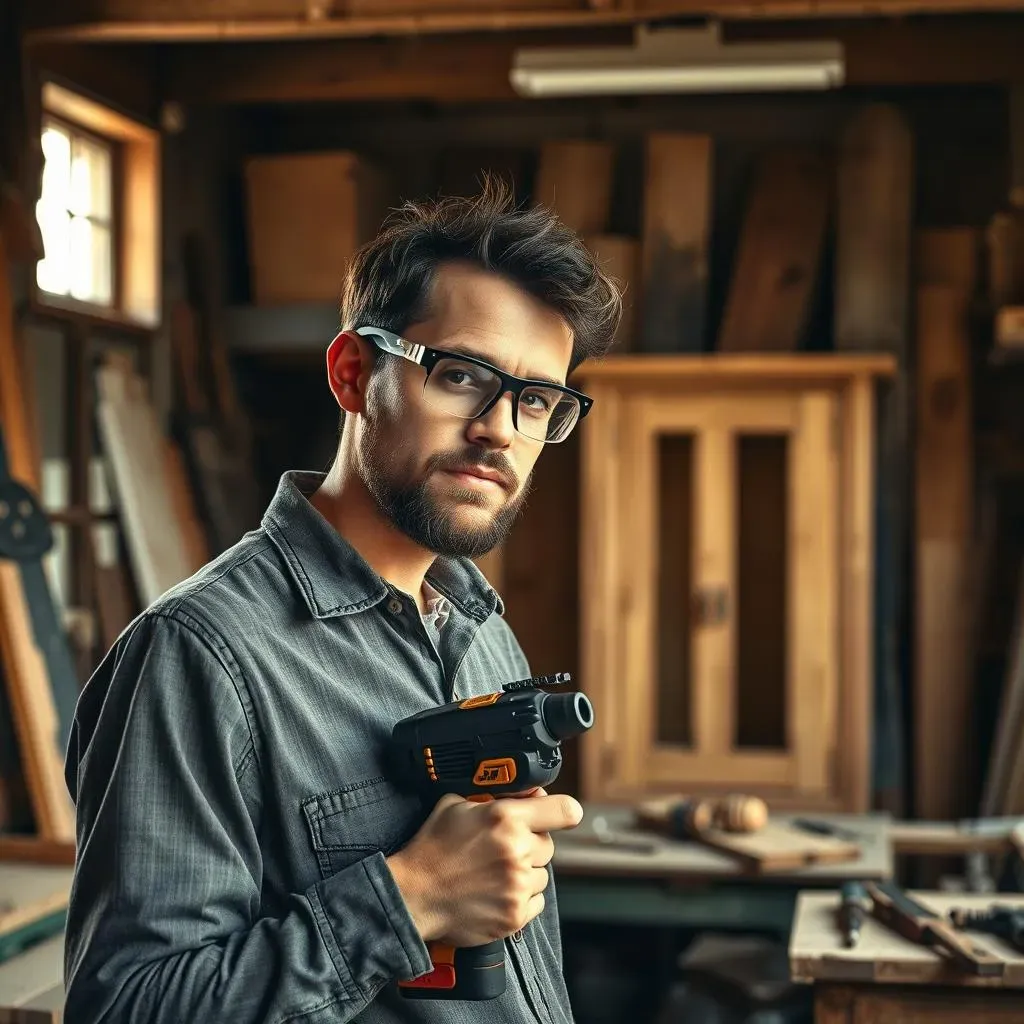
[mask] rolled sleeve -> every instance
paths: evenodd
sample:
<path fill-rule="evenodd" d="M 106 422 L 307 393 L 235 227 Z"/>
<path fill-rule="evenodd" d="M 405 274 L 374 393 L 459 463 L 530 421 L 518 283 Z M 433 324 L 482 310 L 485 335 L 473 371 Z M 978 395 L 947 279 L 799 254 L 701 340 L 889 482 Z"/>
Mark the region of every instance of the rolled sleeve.
<path fill-rule="evenodd" d="M 340 979 L 346 990 L 367 995 L 366 985 L 376 989 L 392 979 L 410 980 L 430 971 L 432 966 L 429 953 L 413 921 L 383 854 L 376 853 L 310 888 L 308 895 Z"/>

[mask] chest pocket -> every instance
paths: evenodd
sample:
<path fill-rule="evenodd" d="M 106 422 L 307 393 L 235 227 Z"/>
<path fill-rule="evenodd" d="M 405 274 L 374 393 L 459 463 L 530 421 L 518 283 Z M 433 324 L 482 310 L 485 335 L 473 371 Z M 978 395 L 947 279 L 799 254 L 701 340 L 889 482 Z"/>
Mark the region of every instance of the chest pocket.
<path fill-rule="evenodd" d="M 404 846 L 418 829 L 426 816 L 417 798 L 400 790 L 382 776 L 323 794 L 312 796 L 303 801 L 302 807 L 312 843 L 323 877 L 328 877 L 360 860 L 379 852 L 387 856 Z"/>

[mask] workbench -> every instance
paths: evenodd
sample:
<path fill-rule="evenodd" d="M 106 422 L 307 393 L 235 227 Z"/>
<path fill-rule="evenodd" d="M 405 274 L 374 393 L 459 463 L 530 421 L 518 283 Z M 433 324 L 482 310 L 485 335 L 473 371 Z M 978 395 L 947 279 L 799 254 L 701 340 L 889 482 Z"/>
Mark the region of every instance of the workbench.
<path fill-rule="evenodd" d="M 893 875 L 893 851 L 888 832 L 890 817 L 883 813 L 863 815 L 817 814 L 813 817 L 831 822 L 858 834 L 863 853 L 861 859 L 844 863 L 813 866 L 786 873 L 763 875 L 747 874 L 731 856 L 695 842 L 665 839 L 643 832 L 643 840 L 652 839 L 655 847 L 651 853 L 595 844 L 601 818 L 609 832 L 626 837 L 635 836 L 632 808 L 625 806 L 586 803 L 583 823 L 577 829 L 555 834 L 554 872 L 557 886 L 560 917 L 563 921 L 703 929 L 735 929 L 774 932 L 781 937 L 788 937 L 800 889 L 821 888 L 835 889 L 846 879 L 890 879 Z M 773 819 L 787 821 L 787 815 L 773 815 Z"/>
<path fill-rule="evenodd" d="M 815 1024 L 996 1024 L 1024 1021 L 1024 956 L 995 936 L 968 931 L 977 944 L 1000 956 L 1008 965 L 1002 977 L 979 977 L 960 970 L 935 951 L 904 938 L 872 918 L 865 919 L 858 944 L 851 951 L 844 948 L 835 917 L 839 893 L 800 892 L 788 951 L 792 979 L 814 986 Z M 1024 908 L 1024 895 L 999 893 L 979 894 L 911 891 L 910 895 L 943 917 L 953 907 L 983 909 L 996 902 Z"/>

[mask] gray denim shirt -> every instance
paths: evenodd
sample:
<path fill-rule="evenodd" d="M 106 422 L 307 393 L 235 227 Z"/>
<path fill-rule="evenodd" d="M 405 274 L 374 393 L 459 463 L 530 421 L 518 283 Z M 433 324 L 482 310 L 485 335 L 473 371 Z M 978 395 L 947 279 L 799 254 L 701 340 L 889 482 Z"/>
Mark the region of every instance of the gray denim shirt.
<path fill-rule="evenodd" d="M 379 577 L 305 499 L 322 478 L 317 474 L 287 473 L 257 530 L 152 605 L 127 628 L 82 691 L 67 759 L 66 780 L 77 807 L 78 857 L 69 908 L 66 942 L 66 1024 L 102 1022 L 271 1024 L 345 1022 L 467 1022 L 571 1024 L 552 880 L 544 912 L 507 944 L 506 995 L 487 1002 L 404 1001 L 394 982 L 428 972 L 431 962 L 384 858 L 410 840 L 429 811 L 390 776 L 385 750 L 395 721 L 432 705 L 496 690 L 504 682 L 530 675 L 526 659 L 504 619 L 501 601 L 470 560 L 437 558 L 427 580 L 452 603 L 444 630 L 428 636 L 414 600 Z"/>

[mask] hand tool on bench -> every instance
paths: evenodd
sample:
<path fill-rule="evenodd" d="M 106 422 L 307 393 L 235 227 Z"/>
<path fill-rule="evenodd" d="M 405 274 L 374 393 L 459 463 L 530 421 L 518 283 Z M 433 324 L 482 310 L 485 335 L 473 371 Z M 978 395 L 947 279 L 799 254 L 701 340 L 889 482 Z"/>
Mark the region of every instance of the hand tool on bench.
<path fill-rule="evenodd" d="M 1005 941 L 1019 951 L 1024 952 L 1024 908 L 996 903 L 983 910 L 976 910 L 961 908 L 953 908 L 947 913 L 951 922 L 957 929 L 979 931 L 997 936 Z"/>
<path fill-rule="evenodd" d="M 891 882 L 867 882 L 865 887 L 872 902 L 873 915 L 881 922 L 909 940 L 926 945 L 947 956 L 961 968 L 976 975 L 990 977 L 1003 975 L 1005 968 L 1005 962 L 988 951 L 974 944 L 968 937 L 958 933 L 951 923 L 907 895 L 899 886 Z"/>
<path fill-rule="evenodd" d="M 838 915 L 838 924 L 843 936 L 845 948 L 853 948 L 859 940 L 862 922 L 870 911 L 870 901 L 863 883 L 851 880 L 841 885 Z"/>

